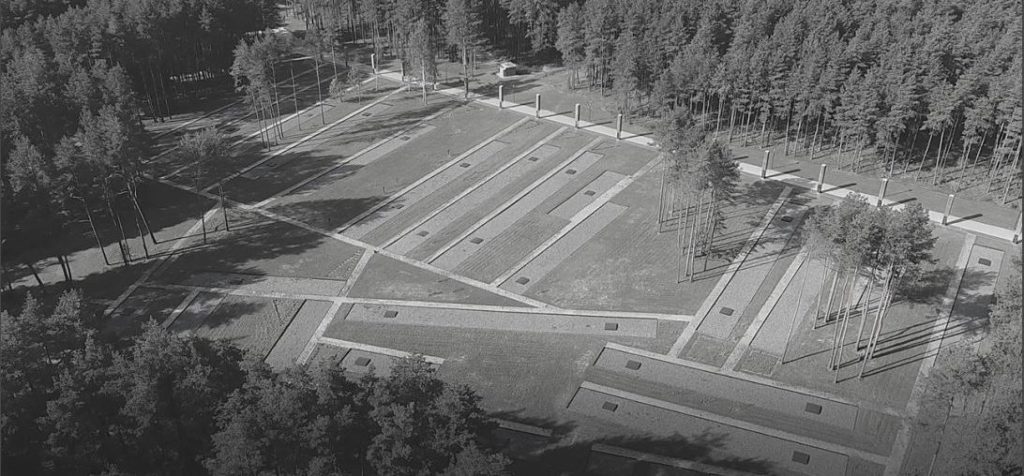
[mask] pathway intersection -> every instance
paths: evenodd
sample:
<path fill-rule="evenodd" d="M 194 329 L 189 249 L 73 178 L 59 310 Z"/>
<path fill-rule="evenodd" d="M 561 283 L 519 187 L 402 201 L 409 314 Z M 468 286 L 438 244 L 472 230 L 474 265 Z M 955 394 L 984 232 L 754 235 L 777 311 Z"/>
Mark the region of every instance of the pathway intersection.
<path fill-rule="evenodd" d="M 111 316 L 140 289 L 162 290 L 183 296 L 161 324 L 172 332 L 189 332 L 219 307 L 226 297 L 296 303 L 264 358 L 278 368 L 333 359 L 350 372 L 387 371 L 394 359 L 425 351 L 383 338 L 369 343 L 348 335 L 349 329 L 411 329 L 426 335 L 438 329 L 493 336 L 534 334 L 582 342 L 602 341 L 595 354 L 585 354 L 571 380 L 567 399 L 555 402 L 559 418 L 582 418 L 655 433 L 714 432 L 728 435 L 728 443 L 715 454 L 758 458 L 780 468 L 803 474 L 895 474 L 900 470 L 921 391 L 945 331 L 975 239 L 968 233 L 944 300 L 914 386 L 905 404 L 839 393 L 842 387 L 802 385 L 750 370 L 749 361 L 756 352 L 783 361 L 793 331 L 810 308 L 815 293 L 799 291 L 798 283 L 820 282 L 827 272 L 792 240 L 809 206 L 790 185 L 808 186 L 800 178 L 769 172 L 786 185 L 774 190 L 763 215 L 725 268 L 694 313 L 615 307 L 597 301 L 580 306 L 553 303 L 544 293 L 555 270 L 569 265 L 649 204 L 636 205 L 637 186 L 662 160 L 649 138 L 629 135 L 615 141 L 615 129 L 584 123 L 579 131 L 570 119 L 544 110 L 536 117 L 505 116 L 463 150 L 439 159 L 419 177 L 375 199 L 338 226 L 318 227 L 276 205 L 282 200 L 311 200 L 323 187 L 359 174 L 361 168 L 402 154 L 443 132 L 448 115 L 477 103 L 497 107 L 495 99 L 473 96 L 471 102 L 448 104 L 345 156 L 341 154 L 299 181 L 265 193 L 251 203 L 225 197 L 225 206 L 276 224 L 288 224 L 323 240 L 342 243 L 354 249 L 342 277 L 253 275 L 201 271 L 178 283 L 159 278 L 184 253 L 202 252 L 204 246 L 192 243 L 204 222 L 216 223 L 224 211 L 213 206 L 106 309 Z M 149 179 L 218 202 L 217 187 L 255 179 L 246 175 L 320 135 L 375 120 L 372 108 L 407 93 L 404 86 L 381 95 L 369 103 L 238 167 L 200 188 L 174 181 L 173 173 Z M 485 297 L 485 302 L 448 302 L 429 293 L 418 299 L 377 293 L 375 274 L 384 263 L 432 278 L 438 286 L 456 286 Z M 441 370 L 466 363 L 458 354 L 444 355 L 434 343 L 426 360 Z M 955 226 L 1002 239 L 1010 231 L 964 219 Z M 724 349 L 721 360 L 710 364 L 694 348 L 710 338 Z M 508 239 L 523 229 L 545 230 L 536 241 Z M 218 230 L 214 239 L 229 241 L 240 233 Z M 532 107 L 513 105 L 502 109 L 534 115 Z M 441 95 L 462 96 L 462 90 L 441 90 Z M 826 196 L 840 196 L 849 191 L 831 190 Z M 741 171 L 750 174 L 751 165 L 740 163 Z M 274 167 L 295 167 L 295 160 Z M 641 272 L 622 267 L 612 272 Z"/>

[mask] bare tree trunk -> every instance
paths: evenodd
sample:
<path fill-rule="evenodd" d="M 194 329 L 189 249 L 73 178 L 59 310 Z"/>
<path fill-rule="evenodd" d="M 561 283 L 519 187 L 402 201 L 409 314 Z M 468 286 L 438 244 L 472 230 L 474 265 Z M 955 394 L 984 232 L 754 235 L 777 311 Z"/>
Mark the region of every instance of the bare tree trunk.
<path fill-rule="evenodd" d="M 934 131 L 930 129 L 929 134 L 929 138 L 927 143 L 926 148 L 920 162 L 914 177 L 915 182 L 918 180 L 921 173 L 929 151 L 934 135 Z"/>
<path fill-rule="evenodd" d="M 730 145 L 733 138 L 735 123 L 735 116 L 736 110 L 735 105 L 730 105 L 731 110 L 729 132 L 727 141 Z"/>
<path fill-rule="evenodd" d="M 869 306 L 875 283 L 873 269 L 869 273 L 869 281 L 867 290 L 864 298 L 864 302 L 862 303 L 860 316 L 861 318 L 859 326 L 857 342 L 855 347 L 858 352 L 862 349 L 861 344 L 863 337 L 863 332 L 866 320 L 868 319 L 869 310 Z"/>
<path fill-rule="evenodd" d="M 787 114 L 785 132 L 785 137 L 784 156 L 788 156 L 790 147 L 790 131 L 792 112 L 792 107 L 791 102 L 787 110 Z"/>
<path fill-rule="evenodd" d="M 690 240 L 687 261 L 688 259 L 687 267 L 689 271 L 689 281 L 692 282 L 694 278 L 695 271 L 694 264 L 694 257 L 696 253 L 696 238 L 697 240 L 696 231 L 700 222 L 701 211 L 703 208 L 703 192 L 698 192 L 697 201 L 697 208 L 694 214 L 690 232 Z"/>
<path fill-rule="evenodd" d="M 102 255 L 106 265 L 111 266 L 112 264 L 109 260 L 109 258 L 105 251 L 105 249 L 101 242 L 100 238 L 97 231 L 93 217 L 85 200 L 83 199 L 79 199 L 83 204 L 83 208 L 85 209 L 86 215 L 98 247 Z"/>

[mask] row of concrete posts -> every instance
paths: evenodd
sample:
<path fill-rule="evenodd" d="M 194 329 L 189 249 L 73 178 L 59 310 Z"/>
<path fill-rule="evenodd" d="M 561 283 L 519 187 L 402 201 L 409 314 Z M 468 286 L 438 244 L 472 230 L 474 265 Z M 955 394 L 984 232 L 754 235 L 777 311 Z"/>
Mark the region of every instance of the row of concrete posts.
<path fill-rule="evenodd" d="M 619 112 L 616 119 L 616 139 L 621 141 L 622 133 L 623 115 Z M 580 128 L 581 108 L 580 104 L 576 103 L 574 107 L 574 127 L 578 129 Z M 504 85 L 498 85 L 498 99 L 499 109 L 504 109 Z M 535 117 L 539 118 L 541 113 L 541 94 L 535 94 Z"/>

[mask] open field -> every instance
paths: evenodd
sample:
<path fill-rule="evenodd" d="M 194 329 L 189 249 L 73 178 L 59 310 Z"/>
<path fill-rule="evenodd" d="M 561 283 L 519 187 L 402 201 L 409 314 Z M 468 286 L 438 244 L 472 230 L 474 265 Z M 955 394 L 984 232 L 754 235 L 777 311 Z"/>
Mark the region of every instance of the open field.
<path fill-rule="evenodd" d="M 471 385 L 483 398 L 483 407 L 506 421 L 521 422 L 555 432 L 547 444 L 563 441 L 606 442 L 636 451 L 640 441 L 651 442 L 659 455 L 749 471 L 785 474 L 880 474 L 901 434 L 900 420 L 911 396 L 937 304 L 953 276 L 964 236 L 944 229 L 921 282 L 898 298 L 884 327 L 882 345 L 864 380 L 855 377 L 854 351 L 847 349 L 838 384 L 824 366 L 834 324 L 815 329 L 809 315 L 818 285 L 830 274 L 800 254 L 811 207 L 835 203 L 833 198 L 742 174 L 733 202 L 722 205 L 723 227 L 716 232 L 712 254 L 695 258 L 693 280 L 679 275 L 682 201 L 671 184 L 664 186 L 662 157 L 656 151 L 582 130 L 433 93 L 425 106 L 416 91 L 400 91 L 395 83 L 326 110 L 328 128 L 303 115 L 303 137 L 285 124 L 286 137 L 267 151 L 240 142 L 235 157 L 210 169 L 209 181 L 225 178 L 224 192 L 235 204 L 224 212 L 210 208 L 205 242 L 200 231 L 181 239 L 182 251 L 161 264 L 151 278 L 153 288 L 140 288 L 122 305 L 117 317 L 154 313 L 172 331 L 235 341 L 279 369 L 298 363 L 339 365 L 353 376 L 388 373 L 395 360 L 414 353 L 427 356 L 445 380 Z M 953 332 L 977 332 L 996 275 L 972 268 L 954 310 Z M 970 259 L 990 258 L 996 268 L 1006 261 L 980 248 Z M 807 401 L 824 409 L 822 421 L 808 418 Z M 609 350 L 611 343 L 643 354 Z M 658 468 L 681 468 L 667 459 Z M 667 450 L 673 440 L 687 451 Z M 152 298 L 158 285 L 166 296 Z"/>

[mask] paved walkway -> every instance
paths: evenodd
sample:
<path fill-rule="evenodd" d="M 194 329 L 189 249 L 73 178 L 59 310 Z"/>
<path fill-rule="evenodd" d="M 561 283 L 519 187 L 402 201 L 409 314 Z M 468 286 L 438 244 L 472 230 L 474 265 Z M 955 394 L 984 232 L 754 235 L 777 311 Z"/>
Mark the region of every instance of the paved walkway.
<path fill-rule="evenodd" d="M 777 213 L 782 207 L 792 190 L 791 188 L 786 187 L 770 208 L 759 226 L 751 235 L 741 250 L 722 276 L 696 313 L 695 324 L 686 327 L 671 348 L 668 355 L 673 356 L 679 356 L 688 342 L 693 338 L 701 324 L 708 317 L 719 298 L 745 261 L 762 235 L 769 226 Z"/>
<path fill-rule="evenodd" d="M 1014 219 L 1006 217 L 1020 213 L 985 202 L 960 199 L 948 221 L 950 225 L 968 232 L 983 234 L 1007 241 L 1014 239 Z M 925 206 L 932 221 L 941 223 L 946 200 L 945 194 L 912 186 L 913 184 L 896 180 L 889 184 L 888 197 L 900 197 L 896 200 L 885 200 L 886 205 L 900 205 L 905 198 L 917 200 Z M 841 198 L 851 192 L 867 196 L 869 201 L 876 201 L 880 180 L 849 173 L 830 170 L 823 187 L 824 193 Z M 818 165 L 793 162 L 787 164 L 785 173 L 770 167 L 767 172 L 768 178 L 813 189 L 817 178 Z M 762 149 L 747 147 L 734 148 L 734 153 L 740 157 L 740 172 L 760 176 Z M 568 126 L 575 126 L 574 119 L 542 108 L 538 114 L 534 107 L 508 103 L 503 109 L 538 117 Z M 637 135 L 624 130 L 621 135 L 623 141 L 645 147 L 657 147 L 654 138 Z M 616 137 L 616 129 L 580 120 L 580 128 L 591 132 L 609 137 Z M 468 98 L 495 107 L 499 107 L 498 99 L 471 92 Z M 443 88 L 436 92 L 450 96 L 463 97 L 465 90 L 456 88 Z M 403 81 L 399 73 L 383 71 L 379 75 L 398 82 Z"/>

